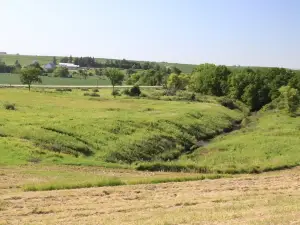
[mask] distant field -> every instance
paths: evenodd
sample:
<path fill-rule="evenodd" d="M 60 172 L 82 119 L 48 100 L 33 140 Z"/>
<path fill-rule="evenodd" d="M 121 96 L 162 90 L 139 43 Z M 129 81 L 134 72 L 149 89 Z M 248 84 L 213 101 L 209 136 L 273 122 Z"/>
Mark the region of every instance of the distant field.
<path fill-rule="evenodd" d="M 6 64 L 10 65 L 14 64 L 17 59 L 19 61 L 21 65 L 27 65 L 31 64 L 34 60 L 36 60 L 41 64 L 43 65 L 48 63 L 52 61 L 53 57 L 54 56 L 47 56 L 19 55 L 0 55 L 0 59 L 4 61 Z M 179 68 L 181 70 L 186 73 L 191 73 L 193 69 L 196 65 L 188 64 L 168 63 L 159 63 L 165 66 L 175 66 Z M 108 59 L 102 58 L 97 58 L 96 60 L 99 62 L 106 62 L 104 61 Z M 62 57 L 60 56 L 56 56 L 57 60 L 59 61 Z"/>
<path fill-rule="evenodd" d="M 42 81 L 42 84 L 45 85 L 98 85 L 110 85 L 110 81 L 108 80 L 98 79 L 98 77 L 89 77 L 85 80 L 86 79 L 74 78 L 65 78 L 49 77 L 43 76 L 41 77 Z M 18 74 L 1 74 L 0 72 L 0 84 L 21 84 L 20 79 Z"/>

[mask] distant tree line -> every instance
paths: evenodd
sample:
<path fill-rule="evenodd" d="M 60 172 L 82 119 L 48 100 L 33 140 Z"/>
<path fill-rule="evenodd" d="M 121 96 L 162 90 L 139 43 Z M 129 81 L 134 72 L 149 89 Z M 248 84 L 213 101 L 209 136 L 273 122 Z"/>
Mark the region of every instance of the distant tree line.
<path fill-rule="evenodd" d="M 74 57 L 70 56 L 68 57 L 64 57 L 60 59 L 61 64 L 62 63 L 74 63 L 75 65 L 79 65 L 80 67 L 101 68 L 109 68 L 130 69 L 141 69 L 145 70 L 152 69 L 157 70 L 161 67 L 163 66 L 158 63 L 154 62 L 142 62 L 130 60 L 122 59 L 123 60 L 108 59 L 103 62 L 99 61 L 98 61 L 93 57 Z"/>

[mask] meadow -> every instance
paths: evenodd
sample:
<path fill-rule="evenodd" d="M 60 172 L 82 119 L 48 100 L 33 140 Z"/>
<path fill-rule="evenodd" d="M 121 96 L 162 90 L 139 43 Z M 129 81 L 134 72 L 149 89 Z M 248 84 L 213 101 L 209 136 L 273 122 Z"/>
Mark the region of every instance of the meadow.
<path fill-rule="evenodd" d="M 106 79 L 99 79 L 99 78 L 95 76 L 91 76 L 86 79 L 76 77 L 72 78 L 65 78 L 46 76 L 41 76 L 42 81 L 42 85 L 89 85 L 93 86 L 102 85 L 110 85 L 110 81 Z M 1 74 L 0 72 L 0 84 L 12 84 L 10 85 L 18 84 L 22 84 L 20 81 L 20 75 L 18 74 Z"/>
<path fill-rule="evenodd" d="M 23 164 L 33 159 L 48 162 L 75 164 L 89 164 L 102 165 L 108 163 L 130 165 L 136 162 L 158 160 L 172 160 L 177 158 L 196 144 L 197 140 L 211 138 L 232 125 L 233 121 L 241 120 L 243 116 L 241 112 L 228 109 L 216 103 L 185 102 L 127 98 L 123 97 L 113 99 L 110 94 L 110 90 L 99 90 L 100 97 L 94 97 L 84 96 L 85 91 L 77 90 L 66 92 L 51 90 L 38 90 L 29 92 L 25 89 L 0 89 L 0 100 L 3 104 L 7 102 L 16 104 L 16 110 L 6 110 L 3 106 L 0 110 L 0 130 L 1 136 L 0 141 L 2 156 L 0 160 L 0 164 Z"/>

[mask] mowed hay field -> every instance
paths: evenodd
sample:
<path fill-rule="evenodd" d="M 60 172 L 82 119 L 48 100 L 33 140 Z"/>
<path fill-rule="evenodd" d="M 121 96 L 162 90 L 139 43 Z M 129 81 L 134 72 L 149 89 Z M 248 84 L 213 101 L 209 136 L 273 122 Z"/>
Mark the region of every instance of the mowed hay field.
<path fill-rule="evenodd" d="M 0 224 L 53 224 L 57 225 L 64 224 L 87 224 L 91 225 L 96 224 L 107 225 L 122 224 L 146 224 L 150 225 L 181 224 L 187 225 L 192 224 L 234 224 L 238 225 L 242 224 L 249 225 L 257 224 L 262 225 L 296 225 L 300 224 L 300 168 L 256 175 L 244 175 L 226 179 L 197 181 L 180 183 L 153 184 L 113 187 L 108 187 L 40 192 L 23 192 L 13 188 L 7 189 L 1 189 L 0 200 Z M 37 179 L 33 173 L 25 175 L 14 169 L 0 169 L 0 180 L 2 185 L 10 183 L 14 184 L 26 179 Z M 74 173 L 79 171 L 73 169 Z"/>

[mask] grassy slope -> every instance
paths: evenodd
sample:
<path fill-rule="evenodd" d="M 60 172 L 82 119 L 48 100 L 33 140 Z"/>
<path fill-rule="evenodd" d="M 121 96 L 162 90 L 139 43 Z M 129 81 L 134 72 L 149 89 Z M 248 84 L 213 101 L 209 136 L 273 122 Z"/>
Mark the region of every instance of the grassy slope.
<path fill-rule="evenodd" d="M 46 56 L 20 55 L 0 55 L 0 59 L 2 60 L 9 65 L 10 65 L 14 64 L 16 60 L 19 60 L 20 64 L 23 65 L 27 65 L 31 63 L 35 60 L 38 60 L 39 63 L 43 65 L 48 63 L 52 61 L 53 57 L 54 56 Z M 186 73 L 188 73 L 192 72 L 192 70 L 196 65 L 189 64 L 169 63 L 161 63 L 162 65 L 169 66 L 175 66 L 179 68 L 181 70 Z M 108 59 L 102 58 L 97 58 L 96 60 L 100 62 L 106 62 L 104 61 Z M 59 61 L 62 57 L 56 56 L 57 60 Z"/>
<path fill-rule="evenodd" d="M 98 79 L 98 85 L 110 85 L 110 81 L 109 80 L 99 79 L 96 78 L 98 77 L 89 77 L 85 80 L 86 79 L 74 78 L 66 78 L 48 77 L 45 76 L 41 77 L 43 86 L 44 85 L 97 85 L 97 81 Z M 0 72 L 0 83 L 3 84 L 21 84 L 20 79 L 18 74 L 1 74 Z"/>
<path fill-rule="evenodd" d="M 285 114 L 270 112 L 265 112 L 255 117 L 251 123 L 245 128 L 227 135 L 221 136 L 217 138 L 210 144 L 197 150 L 190 156 L 184 158 L 189 158 L 198 165 L 209 168 L 211 172 L 239 173 L 258 172 L 291 167 L 300 165 L 300 158 L 299 151 L 300 141 L 299 137 L 300 133 L 300 118 L 293 118 Z"/>
<path fill-rule="evenodd" d="M 6 110 L 1 106 L 0 113 L 0 164 L 23 164 L 29 161 L 40 161 L 53 163 L 103 165 L 107 162 L 121 162 L 128 163 L 144 160 L 164 160 L 176 158 L 196 142 L 195 136 L 200 139 L 214 135 L 230 125 L 233 120 L 238 120 L 242 119 L 242 113 L 229 110 L 219 105 L 211 103 L 198 103 L 172 102 L 138 99 L 111 99 L 109 90 L 100 90 L 101 97 L 89 101 L 89 97 L 84 97 L 82 91 L 74 91 L 70 93 L 44 92 L 30 92 L 20 89 L 0 89 L 0 102 L 8 101 L 16 104 L 17 111 Z"/>

